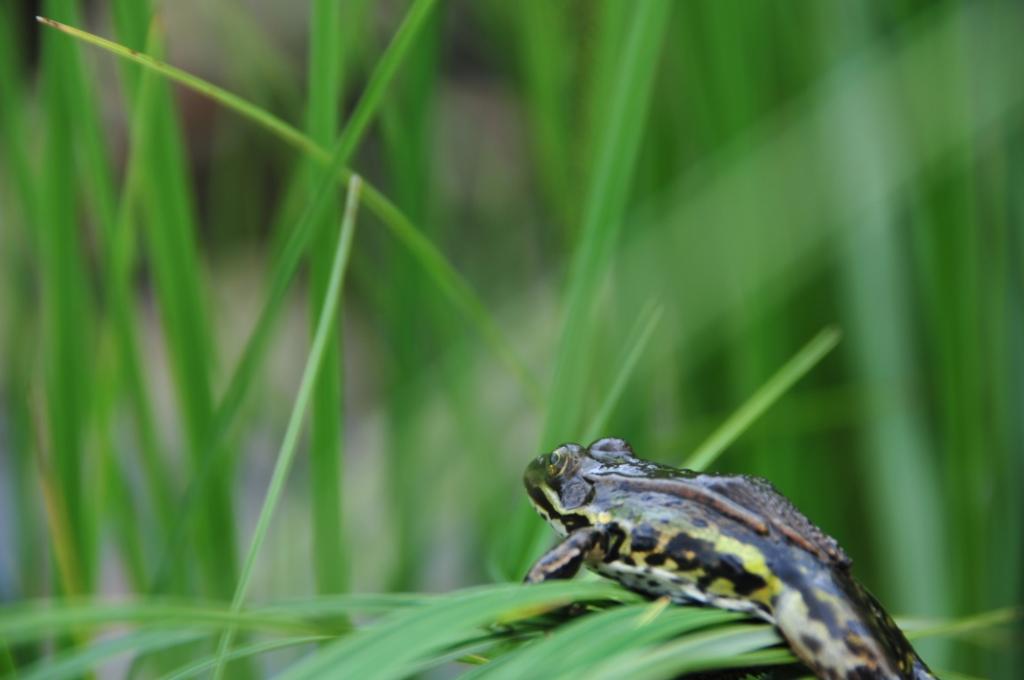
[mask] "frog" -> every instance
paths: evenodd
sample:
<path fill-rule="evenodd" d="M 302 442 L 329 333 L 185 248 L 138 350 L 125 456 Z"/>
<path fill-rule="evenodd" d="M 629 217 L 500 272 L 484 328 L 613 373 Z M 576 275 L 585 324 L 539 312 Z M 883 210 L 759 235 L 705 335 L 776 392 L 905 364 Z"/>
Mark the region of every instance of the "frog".
<path fill-rule="evenodd" d="M 852 574 L 852 561 L 836 540 L 818 528 L 766 479 L 748 475 L 704 473 L 641 460 L 625 440 L 605 437 L 587 446 L 564 444 L 530 462 L 523 476 L 530 503 L 562 539 L 535 562 L 524 578 L 527 584 L 574 577 L 584 566 L 644 596 L 741 612 L 772 624 L 796 657 L 817 677 L 830 680 L 867 679 L 921 680 L 936 678 L 877 599 Z"/>

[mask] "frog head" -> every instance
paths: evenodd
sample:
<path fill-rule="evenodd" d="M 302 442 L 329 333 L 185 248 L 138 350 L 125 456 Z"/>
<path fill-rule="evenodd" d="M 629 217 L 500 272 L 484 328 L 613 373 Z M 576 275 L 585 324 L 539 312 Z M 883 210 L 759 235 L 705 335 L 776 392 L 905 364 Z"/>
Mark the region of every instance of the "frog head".
<path fill-rule="evenodd" d="M 586 515 L 586 507 L 594 497 L 595 476 L 604 471 L 635 463 L 637 460 L 628 444 L 621 439 L 605 438 L 597 441 L 585 448 L 577 443 L 564 444 L 532 461 L 525 472 L 524 482 L 532 503 L 540 514 L 557 529 L 564 532 L 568 529 L 564 520 L 567 514 L 577 519 Z"/>

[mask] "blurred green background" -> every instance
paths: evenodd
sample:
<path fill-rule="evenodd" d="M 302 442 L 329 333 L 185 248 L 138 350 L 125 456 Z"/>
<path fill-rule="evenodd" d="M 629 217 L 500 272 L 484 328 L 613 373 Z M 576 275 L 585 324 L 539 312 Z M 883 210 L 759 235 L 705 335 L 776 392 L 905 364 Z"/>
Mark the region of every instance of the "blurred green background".
<path fill-rule="evenodd" d="M 1024 230 L 1024 13 L 1015 2 L 676 1 L 631 49 L 634 2 L 450 1 L 434 6 L 404 53 L 347 162 L 401 212 L 361 209 L 339 323 L 328 347 L 293 468 L 254 570 L 250 599 L 368 591 L 442 591 L 497 579 L 518 579 L 550 533 L 526 507 L 519 476 L 531 457 L 558 444 L 599 434 L 626 437 L 642 457 L 678 464 L 823 327 L 839 327 L 842 343 L 737 440 L 711 467 L 766 476 L 853 555 L 858 576 L 896 613 L 921 617 L 965 615 L 1021 602 L 1024 531 Z M 296 276 L 277 278 L 323 175 L 322 163 L 232 110 L 33 21 L 38 13 L 149 52 L 278 116 L 329 149 L 350 118 L 409 6 L 402 2 L 140 1 L 7 1 L 0 13 L 0 601 L 81 594 L 171 594 L 230 600 L 295 398 L 335 248 L 343 184 L 316 218 Z M 921 648 L 928 661 L 988 677 L 1017 677 L 1021 671 L 1021 631 L 1008 629 Z M 621 378 L 625 387 L 603 427 L 591 423 Z M 261 345 L 249 339 L 277 290 Z"/>

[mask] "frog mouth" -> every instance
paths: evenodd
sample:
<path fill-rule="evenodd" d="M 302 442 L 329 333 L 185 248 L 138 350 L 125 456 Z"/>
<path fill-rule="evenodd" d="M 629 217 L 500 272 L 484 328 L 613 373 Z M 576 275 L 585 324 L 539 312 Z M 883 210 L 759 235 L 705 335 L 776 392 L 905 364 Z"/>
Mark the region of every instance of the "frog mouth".
<path fill-rule="evenodd" d="M 527 488 L 528 494 L 531 500 L 540 513 L 546 517 L 549 521 L 560 520 L 562 516 L 554 507 L 550 500 L 539 485 L 536 485 L 527 483 Z"/>

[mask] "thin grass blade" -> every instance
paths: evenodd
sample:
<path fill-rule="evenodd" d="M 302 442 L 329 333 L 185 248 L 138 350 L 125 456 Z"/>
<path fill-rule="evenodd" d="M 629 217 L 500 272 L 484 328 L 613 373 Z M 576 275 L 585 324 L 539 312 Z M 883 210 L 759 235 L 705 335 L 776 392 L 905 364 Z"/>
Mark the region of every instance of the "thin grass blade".
<path fill-rule="evenodd" d="M 298 438 L 316 378 L 321 366 L 327 342 L 336 319 L 355 226 L 356 212 L 359 203 L 360 180 L 357 174 L 350 178 L 345 210 L 326 293 L 318 319 L 317 328 L 292 412 L 246 557 L 232 603 L 232 612 L 240 611 L 246 597 L 255 564 L 284 487 L 298 444 Z M 215 678 L 220 678 L 224 670 L 224 662 L 233 638 L 233 632 L 230 628 L 222 637 L 218 649 L 219 660 L 214 673 Z"/>
<path fill-rule="evenodd" d="M 581 441 L 592 442 L 600 436 L 620 399 L 634 371 L 662 317 L 663 309 L 660 305 L 649 304 L 641 310 L 636 322 L 627 339 L 623 355 L 616 365 L 620 367 L 600 406 L 588 425 L 584 429 L 585 435 Z"/>
<path fill-rule="evenodd" d="M 582 213 L 582 227 L 570 267 L 568 285 L 552 385 L 539 448 L 544 451 L 562 441 L 572 441 L 578 438 L 587 387 L 587 376 L 593 353 L 594 306 L 612 252 L 618 240 L 634 168 L 645 128 L 644 123 L 671 4 L 660 0 L 653 0 L 636 6 L 626 25 L 625 42 L 618 62 L 608 81 L 610 95 L 606 101 L 607 113 L 596 144 L 595 162 Z M 519 505 L 511 538 L 504 537 L 497 549 L 503 552 L 499 561 L 507 578 L 513 578 L 524 572 L 529 561 L 537 554 L 545 526 L 531 522 L 533 513 L 524 500 Z M 616 32 L 622 29 L 617 25 L 606 25 L 603 30 Z"/>
<path fill-rule="evenodd" d="M 693 470 L 704 470 L 758 418 L 762 415 L 800 379 L 822 360 L 839 342 L 841 334 L 837 328 L 826 328 L 821 331 L 784 365 L 760 388 L 707 438 L 691 455 L 683 466 Z"/>
<path fill-rule="evenodd" d="M 341 474 L 344 438 L 341 429 L 344 418 L 342 395 L 342 351 L 340 323 L 333 325 L 327 338 L 321 370 L 313 388 L 310 418 L 310 514 L 312 522 L 314 572 L 319 593 L 338 593 L 346 587 L 348 560 L 343 552 L 344 527 L 341 514 Z M 310 37 L 306 112 L 309 137 L 326 146 L 337 136 L 336 123 L 340 115 L 341 84 L 345 41 L 342 32 L 342 4 L 333 0 L 316 0 L 312 5 L 310 15 Z M 331 259 L 336 247 L 339 208 L 336 200 L 329 200 L 314 230 L 309 256 L 309 292 L 310 318 L 314 320 L 327 291 L 331 269 Z M 311 161 L 306 165 L 310 180 L 318 179 L 316 163 Z M 316 181 L 311 181 L 309 191 L 316 192 Z"/>
<path fill-rule="evenodd" d="M 539 384 L 514 349 L 499 325 L 469 284 L 405 214 L 381 192 L 368 183 L 364 183 L 364 204 L 400 242 L 411 251 L 438 287 L 473 324 L 510 371 L 521 383 L 525 392 L 535 405 L 542 402 Z M 182 85 L 214 100 L 259 125 L 321 164 L 330 164 L 331 154 L 298 129 L 232 93 L 165 63 L 95 35 L 44 17 L 36 17 L 41 23 L 106 50 L 122 58 L 136 62 Z M 346 182 L 353 171 L 343 167 L 337 171 L 337 182 Z M 241 364 L 236 368 L 235 375 L 247 373 Z M 232 392 L 230 386 L 221 406 L 229 404 L 227 398 Z"/>
<path fill-rule="evenodd" d="M 512 622 L 570 602 L 618 598 L 635 601 L 632 595 L 612 584 L 590 582 L 570 581 L 527 586 L 504 584 L 467 590 L 415 609 L 396 613 L 340 641 L 325 647 L 287 670 L 279 680 L 304 680 L 308 678 L 361 678 L 375 680 L 404 677 L 430 655 L 467 641 L 478 635 L 482 626 L 496 622 Z"/>

